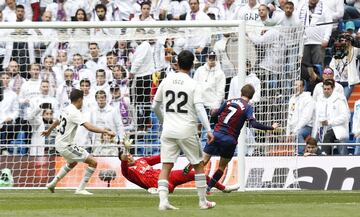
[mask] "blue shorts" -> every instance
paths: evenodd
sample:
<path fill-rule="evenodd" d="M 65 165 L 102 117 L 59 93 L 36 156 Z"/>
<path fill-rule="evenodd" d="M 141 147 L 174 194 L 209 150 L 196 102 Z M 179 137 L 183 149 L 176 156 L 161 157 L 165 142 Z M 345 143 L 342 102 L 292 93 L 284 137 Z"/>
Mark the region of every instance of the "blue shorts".
<path fill-rule="evenodd" d="M 237 141 L 234 137 L 218 132 L 214 132 L 214 135 L 215 139 L 213 143 L 205 145 L 204 150 L 205 153 L 214 156 L 220 156 L 224 158 L 228 158 L 229 159 L 233 157 L 237 145 Z"/>

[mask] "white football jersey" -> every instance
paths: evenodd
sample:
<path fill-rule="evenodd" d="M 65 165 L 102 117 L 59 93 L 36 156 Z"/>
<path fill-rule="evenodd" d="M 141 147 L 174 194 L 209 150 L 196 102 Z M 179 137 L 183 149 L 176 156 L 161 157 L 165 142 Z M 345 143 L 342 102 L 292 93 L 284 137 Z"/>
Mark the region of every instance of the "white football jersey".
<path fill-rule="evenodd" d="M 60 123 L 58 127 L 58 131 L 55 142 L 57 151 L 61 151 L 64 148 L 70 145 L 73 145 L 74 141 L 74 139 L 78 126 L 83 124 L 87 121 L 86 120 L 83 116 L 80 110 L 76 108 L 73 104 L 71 104 L 66 107 L 65 107 L 61 113 L 60 118 Z"/>
<path fill-rule="evenodd" d="M 162 136 L 169 138 L 183 139 L 192 136 L 197 133 L 197 124 L 198 120 L 195 107 L 195 103 L 203 103 L 202 96 L 202 92 L 200 87 L 195 80 L 194 80 L 187 74 L 179 72 L 170 74 L 163 80 L 158 89 L 154 98 L 154 100 L 163 104 L 164 118 L 163 129 Z"/>

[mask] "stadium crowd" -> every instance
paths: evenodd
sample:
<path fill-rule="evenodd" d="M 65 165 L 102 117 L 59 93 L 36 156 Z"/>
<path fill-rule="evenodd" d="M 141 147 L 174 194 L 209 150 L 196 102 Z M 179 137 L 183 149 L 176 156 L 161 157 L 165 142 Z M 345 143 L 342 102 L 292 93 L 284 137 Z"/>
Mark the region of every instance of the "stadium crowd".
<path fill-rule="evenodd" d="M 168 74 L 177 71 L 176 54 L 185 48 L 193 51 L 196 57 L 197 66 L 193 74 L 194 79 L 200 82 L 206 92 L 205 105 L 210 113 L 219 108 L 224 99 L 239 97 L 241 87 L 237 84 L 236 70 L 224 50 L 230 34 L 218 35 L 214 41 L 200 29 L 193 29 L 188 38 L 159 38 L 147 40 L 117 40 L 82 42 L 64 42 L 60 41 L 40 42 L 0 42 L 0 79 L 1 83 L 0 106 L 0 128 L 1 144 L 14 145 L 1 148 L 0 154 L 19 154 L 42 155 L 46 152 L 50 153 L 54 151 L 42 145 L 54 144 L 55 132 L 48 138 L 41 137 L 40 133 L 48 128 L 55 118 L 59 118 L 60 111 L 70 103 L 69 94 L 73 88 L 80 88 L 84 93 L 84 104 L 82 110 L 90 122 L 103 127 L 107 127 L 117 133 L 117 139 L 106 138 L 92 134 L 80 127 L 76 137 L 77 144 L 88 148 L 91 153 L 102 155 L 117 155 L 117 149 L 110 146 L 121 141 L 126 133 L 135 137 L 137 144 L 159 143 L 158 135 L 144 132 L 158 132 L 157 119 L 151 111 L 151 101 L 161 80 Z M 197 20 L 245 20 L 248 25 L 259 26 L 282 26 L 291 27 L 305 25 L 305 35 L 301 67 L 301 74 L 296 82 L 289 87 L 294 86 L 294 95 L 288 100 L 288 112 L 286 124 L 286 134 L 289 142 L 297 141 L 303 144 L 308 137 L 312 136 L 325 143 L 348 142 L 351 134 L 360 142 L 360 100 L 355 103 L 353 121 L 347 101 L 355 85 L 360 83 L 359 66 L 360 28 L 360 0 L 258 0 L 155 0 L 149 1 L 117 0 L 3 0 L 0 3 L 0 22 L 33 22 L 66 21 L 70 22 L 103 21 L 122 21 Z M 276 80 L 279 69 L 274 64 L 279 56 L 275 48 L 262 49 L 255 65 L 248 60 L 246 83 L 252 84 L 256 90 L 252 103 L 256 105 L 261 102 L 264 74 L 269 74 L 274 81 L 269 87 L 279 87 Z M 131 31 L 156 34 L 153 29 L 118 29 L 97 28 L 68 30 L 68 34 L 79 38 L 89 36 L 101 37 L 131 34 Z M 34 30 L 19 29 L 2 31 L 1 36 L 34 35 L 50 38 L 59 33 L 56 29 L 44 29 Z M 278 32 L 269 30 L 247 35 L 248 40 L 261 50 L 264 45 L 279 37 Z M 334 154 L 331 146 L 323 146 L 320 150 L 329 155 Z M 349 154 L 345 145 L 337 151 L 343 155 Z M 92 148 L 90 144 L 104 144 L 104 147 Z M 31 144 L 30 148 L 20 148 L 21 144 Z M 299 154 L 303 154 L 305 148 L 299 148 Z M 360 148 L 356 148 L 354 154 L 360 154 Z M 151 148 L 152 153 L 159 150 Z"/>

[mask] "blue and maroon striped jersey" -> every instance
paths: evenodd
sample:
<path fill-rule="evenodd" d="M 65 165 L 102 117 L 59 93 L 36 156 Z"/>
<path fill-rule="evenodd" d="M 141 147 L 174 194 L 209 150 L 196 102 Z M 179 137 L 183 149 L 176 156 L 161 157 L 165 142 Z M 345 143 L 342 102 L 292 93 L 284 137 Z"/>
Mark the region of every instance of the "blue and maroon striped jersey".
<path fill-rule="evenodd" d="M 245 121 L 249 121 L 255 118 L 253 114 L 253 110 L 252 106 L 248 104 L 248 102 L 241 98 L 232 99 L 225 102 L 220 108 L 218 112 L 219 116 L 218 122 L 215 126 L 214 132 L 220 132 L 227 135 L 230 135 L 237 139 L 243 126 Z"/>

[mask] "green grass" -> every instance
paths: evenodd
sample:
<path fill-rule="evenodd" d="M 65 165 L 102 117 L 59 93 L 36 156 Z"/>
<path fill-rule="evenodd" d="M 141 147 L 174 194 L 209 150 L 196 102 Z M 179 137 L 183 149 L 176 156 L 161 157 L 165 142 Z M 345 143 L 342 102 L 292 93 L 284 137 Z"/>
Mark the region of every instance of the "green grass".
<path fill-rule="evenodd" d="M 282 217 L 301 216 L 308 217 L 312 216 L 317 217 L 321 216 L 338 217 L 360 216 L 360 192 L 354 191 L 340 192 L 328 191 L 264 192 L 251 192 L 226 194 L 219 192 L 207 197 L 208 199 L 217 202 L 217 206 L 211 210 L 199 210 L 197 204 L 198 204 L 195 190 L 177 190 L 174 194 L 170 195 L 170 200 L 172 204 L 180 208 L 180 210 L 159 212 L 157 208 L 158 204 L 158 196 L 149 194 L 142 190 L 89 190 L 95 194 L 91 196 L 82 196 L 74 195 L 72 190 L 57 190 L 55 194 L 51 194 L 45 190 L 0 190 L 0 216 L 9 217 L 29 217 L 33 216 L 40 217 L 80 216 L 87 217 L 108 217 L 112 216 L 121 217 L 130 217 L 134 216 L 155 217 L 159 216 L 176 217 L 195 217 L 199 216 L 214 217 L 229 217 L 233 216 L 242 217 Z"/>

